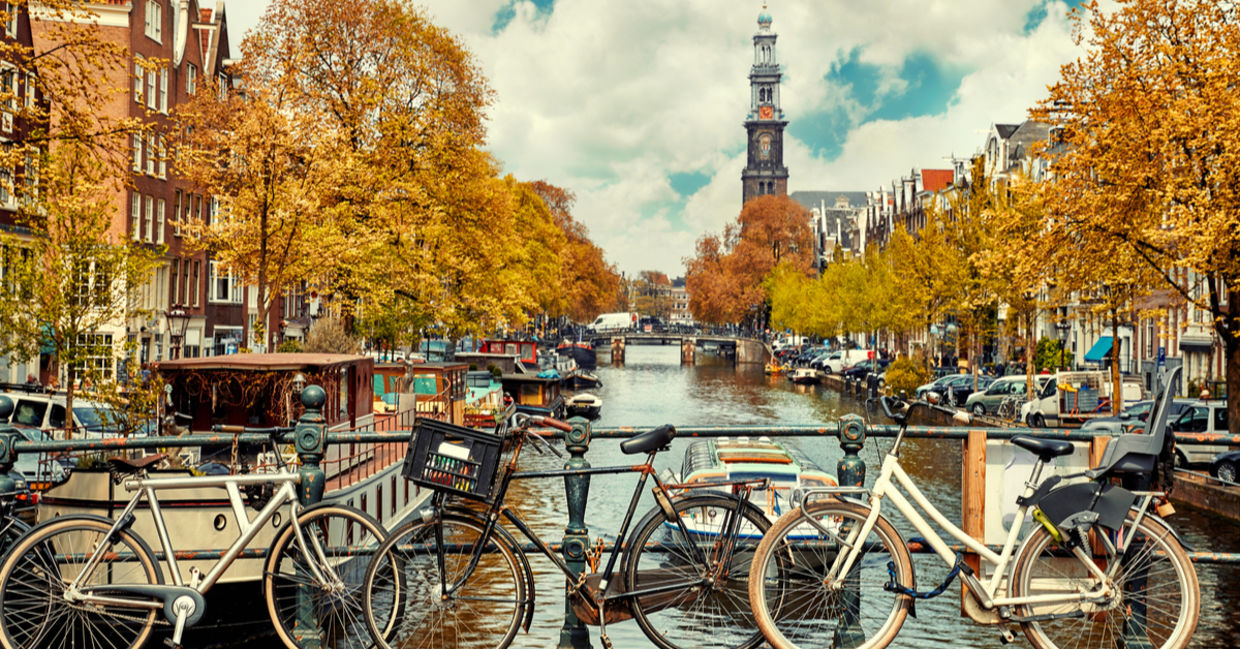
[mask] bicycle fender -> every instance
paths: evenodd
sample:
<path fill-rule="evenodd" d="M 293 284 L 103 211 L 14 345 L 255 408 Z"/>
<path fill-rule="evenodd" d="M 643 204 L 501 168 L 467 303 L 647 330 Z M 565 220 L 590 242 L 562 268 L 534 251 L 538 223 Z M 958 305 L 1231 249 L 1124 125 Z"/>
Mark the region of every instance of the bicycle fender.
<path fill-rule="evenodd" d="M 1161 525 L 1170 532 L 1174 539 L 1188 552 L 1193 552 L 1196 550 L 1185 541 L 1176 528 L 1167 523 L 1164 519 L 1151 511 L 1146 511 L 1144 519 L 1152 519 Z M 1134 514 L 1138 512 L 1138 508 L 1134 506 L 1131 510 Z"/>

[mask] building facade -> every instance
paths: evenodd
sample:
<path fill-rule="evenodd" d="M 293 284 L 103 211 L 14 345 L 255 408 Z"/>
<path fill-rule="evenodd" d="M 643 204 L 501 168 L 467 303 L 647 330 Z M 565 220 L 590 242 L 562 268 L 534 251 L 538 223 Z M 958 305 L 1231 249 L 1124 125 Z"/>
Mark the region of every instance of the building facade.
<path fill-rule="evenodd" d="M 787 124 L 780 103 L 780 90 L 781 68 L 776 55 L 776 34 L 771 31 L 772 18 L 764 5 L 758 20 L 758 31 L 753 35 L 754 61 L 750 72 L 751 100 L 748 114 L 744 124 L 747 136 L 747 164 L 742 173 L 743 202 L 760 195 L 787 195 L 788 170 L 783 163 L 784 130 Z"/>

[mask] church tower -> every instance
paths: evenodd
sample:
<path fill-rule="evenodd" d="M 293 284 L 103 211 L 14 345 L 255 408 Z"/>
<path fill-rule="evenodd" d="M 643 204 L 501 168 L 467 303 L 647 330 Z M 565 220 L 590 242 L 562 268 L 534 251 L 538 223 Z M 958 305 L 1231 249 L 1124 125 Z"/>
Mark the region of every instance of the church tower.
<path fill-rule="evenodd" d="M 754 51 L 754 62 L 749 75 L 751 87 L 751 106 L 744 125 L 747 132 L 747 165 L 742 173 L 743 203 L 757 196 L 769 194 L 787 195 L 788 170 L 783 164 L 783 133 L 787 122 L 780 107 L 780 85 L 781 71 L 776 55 L 776 34 L 771 31 L 772 19 L 764 2 L 763 9 L 758 18 L 758 31 L 753 35 Z"/>

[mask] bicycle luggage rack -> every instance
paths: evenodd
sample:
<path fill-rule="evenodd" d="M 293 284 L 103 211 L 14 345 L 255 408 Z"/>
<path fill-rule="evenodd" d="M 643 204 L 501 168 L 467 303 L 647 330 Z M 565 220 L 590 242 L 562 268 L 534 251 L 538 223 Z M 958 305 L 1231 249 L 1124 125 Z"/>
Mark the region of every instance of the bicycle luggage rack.
<path fill-rule="evenodd" d="M 457 426 L 431 419 L 419 418 L 416 422 L 402 471 L 405 478 L 427 488 L 490 503 L 503 439 L 493 433 Z"/>

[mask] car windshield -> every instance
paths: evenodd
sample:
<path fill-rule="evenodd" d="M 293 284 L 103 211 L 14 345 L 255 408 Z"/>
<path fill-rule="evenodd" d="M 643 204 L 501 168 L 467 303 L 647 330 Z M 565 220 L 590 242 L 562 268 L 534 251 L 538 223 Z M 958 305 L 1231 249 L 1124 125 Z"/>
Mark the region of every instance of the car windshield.
<path fill-rule="evenodd" d="M 77 421 L 81 426 L 94 431 L 100 431 L 110 428 L 117 428 L 119 421 L 119 417 L 108 408 L 88 406 L 74 407 L 74 413 Z"/>

